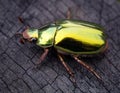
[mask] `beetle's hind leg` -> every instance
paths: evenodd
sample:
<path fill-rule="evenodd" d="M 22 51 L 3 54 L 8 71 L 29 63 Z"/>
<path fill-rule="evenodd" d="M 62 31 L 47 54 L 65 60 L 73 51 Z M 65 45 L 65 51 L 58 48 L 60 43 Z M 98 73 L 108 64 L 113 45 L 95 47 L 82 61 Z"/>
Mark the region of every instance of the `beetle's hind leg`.
<path fill-rule="evenodd" d="M 74 82 L 76 82 L 74 78 L 74 74 L 72 70 L 66 62 L 65 62 L 60 54 L 58 54 L 58 56 L 61 62 L 68 72 L 71 77 L 70 80 L 71 78 L 72 82 L 76 83 Z"/>
<path fill-rule="evenodd" d="M 89 71 L 95 75 L 98 79 L 102 80 L 100 76 L 99 76 L 97 72 L 94 71 L 92 67 L 91 67 L 87 64 L 79 59 L 75 56 L 72 57 L 77 61 L 77 62 L 83 66 Z"/>
<path fill-rule="evenodd" d="M 71 17 L 71 10 L 72 9 L 68 8 L 67 15 L 67 19 L 70 19 Z"/>

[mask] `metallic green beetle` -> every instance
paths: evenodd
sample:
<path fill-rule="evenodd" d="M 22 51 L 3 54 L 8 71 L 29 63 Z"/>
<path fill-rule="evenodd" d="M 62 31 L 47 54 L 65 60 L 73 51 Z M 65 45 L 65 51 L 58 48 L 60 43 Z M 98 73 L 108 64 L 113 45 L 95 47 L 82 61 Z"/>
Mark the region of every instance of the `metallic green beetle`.
<path fill-rule="evenodd" d="M 61 55 L 62 54 L 67 54 L 72 56 L 75 60 L 86 68 L 94 74 L 97 78 L 101 79 L 99 75 L 89 66 L 85 63 L 79 59 L 78 58 L 77 56 L 80 55 L 86 55 L 97 54 L 106 50 L 107 46 L 107 44 L 104 33 L 103 32 L 103 28 L 100 26 L 96 24 L 84 21 L 77 20 L 73 20 L 67 19 L 66 20 L 56 21 L 56 22 L 45 26 L 39 29 L 32 28 L 28 28 L 22 33 L 22 37 L 21 41 L 27 41 L 31 42 L 36 41 L 36 44 L 41 47 L 45 49 L 45 51 L 41 57 L 40 58 L 39 64 L 44 60 L 49 50 L 49 48 L 53 47 L 57 50 L 58 54 L 58 56 L 60 59 L 62 63 L 65 67 L 66 69 L 73 78 L 74 76 L 73 72 L 71 69 L 64 61 Z"/>

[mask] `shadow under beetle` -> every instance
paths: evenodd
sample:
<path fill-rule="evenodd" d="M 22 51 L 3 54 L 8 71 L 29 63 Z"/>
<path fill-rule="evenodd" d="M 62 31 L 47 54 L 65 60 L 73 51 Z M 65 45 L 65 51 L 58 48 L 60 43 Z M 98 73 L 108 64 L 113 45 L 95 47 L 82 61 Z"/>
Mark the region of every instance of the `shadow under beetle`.
<path fill-rule="evenodd" d="M 70 67 L 68 66 L 64 60 L 61 55 L 66 54 L 71 55 L 76 61 L 87 69 L 91 72 L 99 79 L 101 79 L 101 77 L 94 71 L 92 67 L 91 67 L 87 64 L 78 58 L 78 56 L 83 55 L 89 55 L 98 54 L 105 51 L 107 48 L 107 42 L 105 36 L 103 32 L 103 28 L 100 26 L 96 24 L 85 21 L 77 20 L 71 20 L 70 17 L 70 9 L 67 13 L 67 19 L 54 22 L 43 27 L 38 29 L 34 28 L 30 28 L 28 25 L 27 27 L 23 33 L 19 33 L 21 36 L 21 40 L 20 38 L 21 43 L 23 43 L 27 41 L 30 42 L 34 42 L 34 40 L 36 44 L 41 47 L 44 48 L 44 52 L 41 56 L 39 61 L 37 64 L 37 66 L 42 63 L 48 53 L 50 48 L 53 47 L 55 48 L 58 53 L 58 56 L 60 60 L 72 78 L 74 78 L 74 74 Z M 19 20 L 23 23 L 24 23 L 22 19 L 20 17 Z"/>

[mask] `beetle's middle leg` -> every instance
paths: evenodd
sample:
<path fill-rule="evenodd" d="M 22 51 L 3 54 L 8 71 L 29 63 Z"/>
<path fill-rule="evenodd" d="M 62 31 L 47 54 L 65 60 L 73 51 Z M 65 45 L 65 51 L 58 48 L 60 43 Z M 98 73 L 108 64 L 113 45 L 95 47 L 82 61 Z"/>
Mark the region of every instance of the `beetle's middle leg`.
<path fill-rule="evenodd" d="M 72 70 L 69 66 L 69 64 L 68 66 L 66 62 L 65 62 L 60 54 L 58 54 L 58 56 L 61 62 L 68 72 L 70 74 L 72 82 L 74 82 L 75 84 L 74 74 Z"/>
<path fill-rule="evenodd" d="M 94 71 L 92 67 L 91 67 L 87 64 L 79 59 L 75 56 L 72 57 L 77 61 L 77 62 L 83 66 L 89 71 L 93 73 L 97 78 L 101 80 L 101 78 L 98 74 L 98 73 Z"/>
<path fill-rule="evenodd" d="M 49 49 L 44 49 L 44 52 L 37 63 L 36 64 L 38 68 L 43 61 L 47 55 L 49 51 Z"/>

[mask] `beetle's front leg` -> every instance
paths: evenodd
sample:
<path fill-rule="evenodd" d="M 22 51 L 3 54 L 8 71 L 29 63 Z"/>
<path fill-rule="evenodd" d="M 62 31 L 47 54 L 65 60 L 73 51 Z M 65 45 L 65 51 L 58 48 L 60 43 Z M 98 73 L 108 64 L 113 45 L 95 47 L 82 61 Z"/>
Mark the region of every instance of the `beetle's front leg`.
<path fill-rule="evenodd" d="M 66 69 L 70 75 L 71 77 L 70 78 L 74 84 L 75 83 L 76 83 L 75 79 L 74 78 L 74 74 L 72 70 L 69 66 L 69 64 L 68 66 L 66 62 L 65 62 L 60 54 L 58 54 L 58 56 L 61 62 Z"/>
<path fill-rule="evenodd" d="M 44 49 L 44 52 L 37 63 L 36 64 L 38 68 L 43 61 L 47 55 L 49 51 L 49 49 Z"/>
<path fill-rule="evenodd" d="M 93 73 L 98 79 L 102 80 L 100 76 L 99 76 L 97 72 L 94 71 L 92 67 L 91 67 L 87 64 L 79 59 L 75 56 L 72 57 L 77 61 L 77 62 L 83 66 L 89 71 Z"/>

